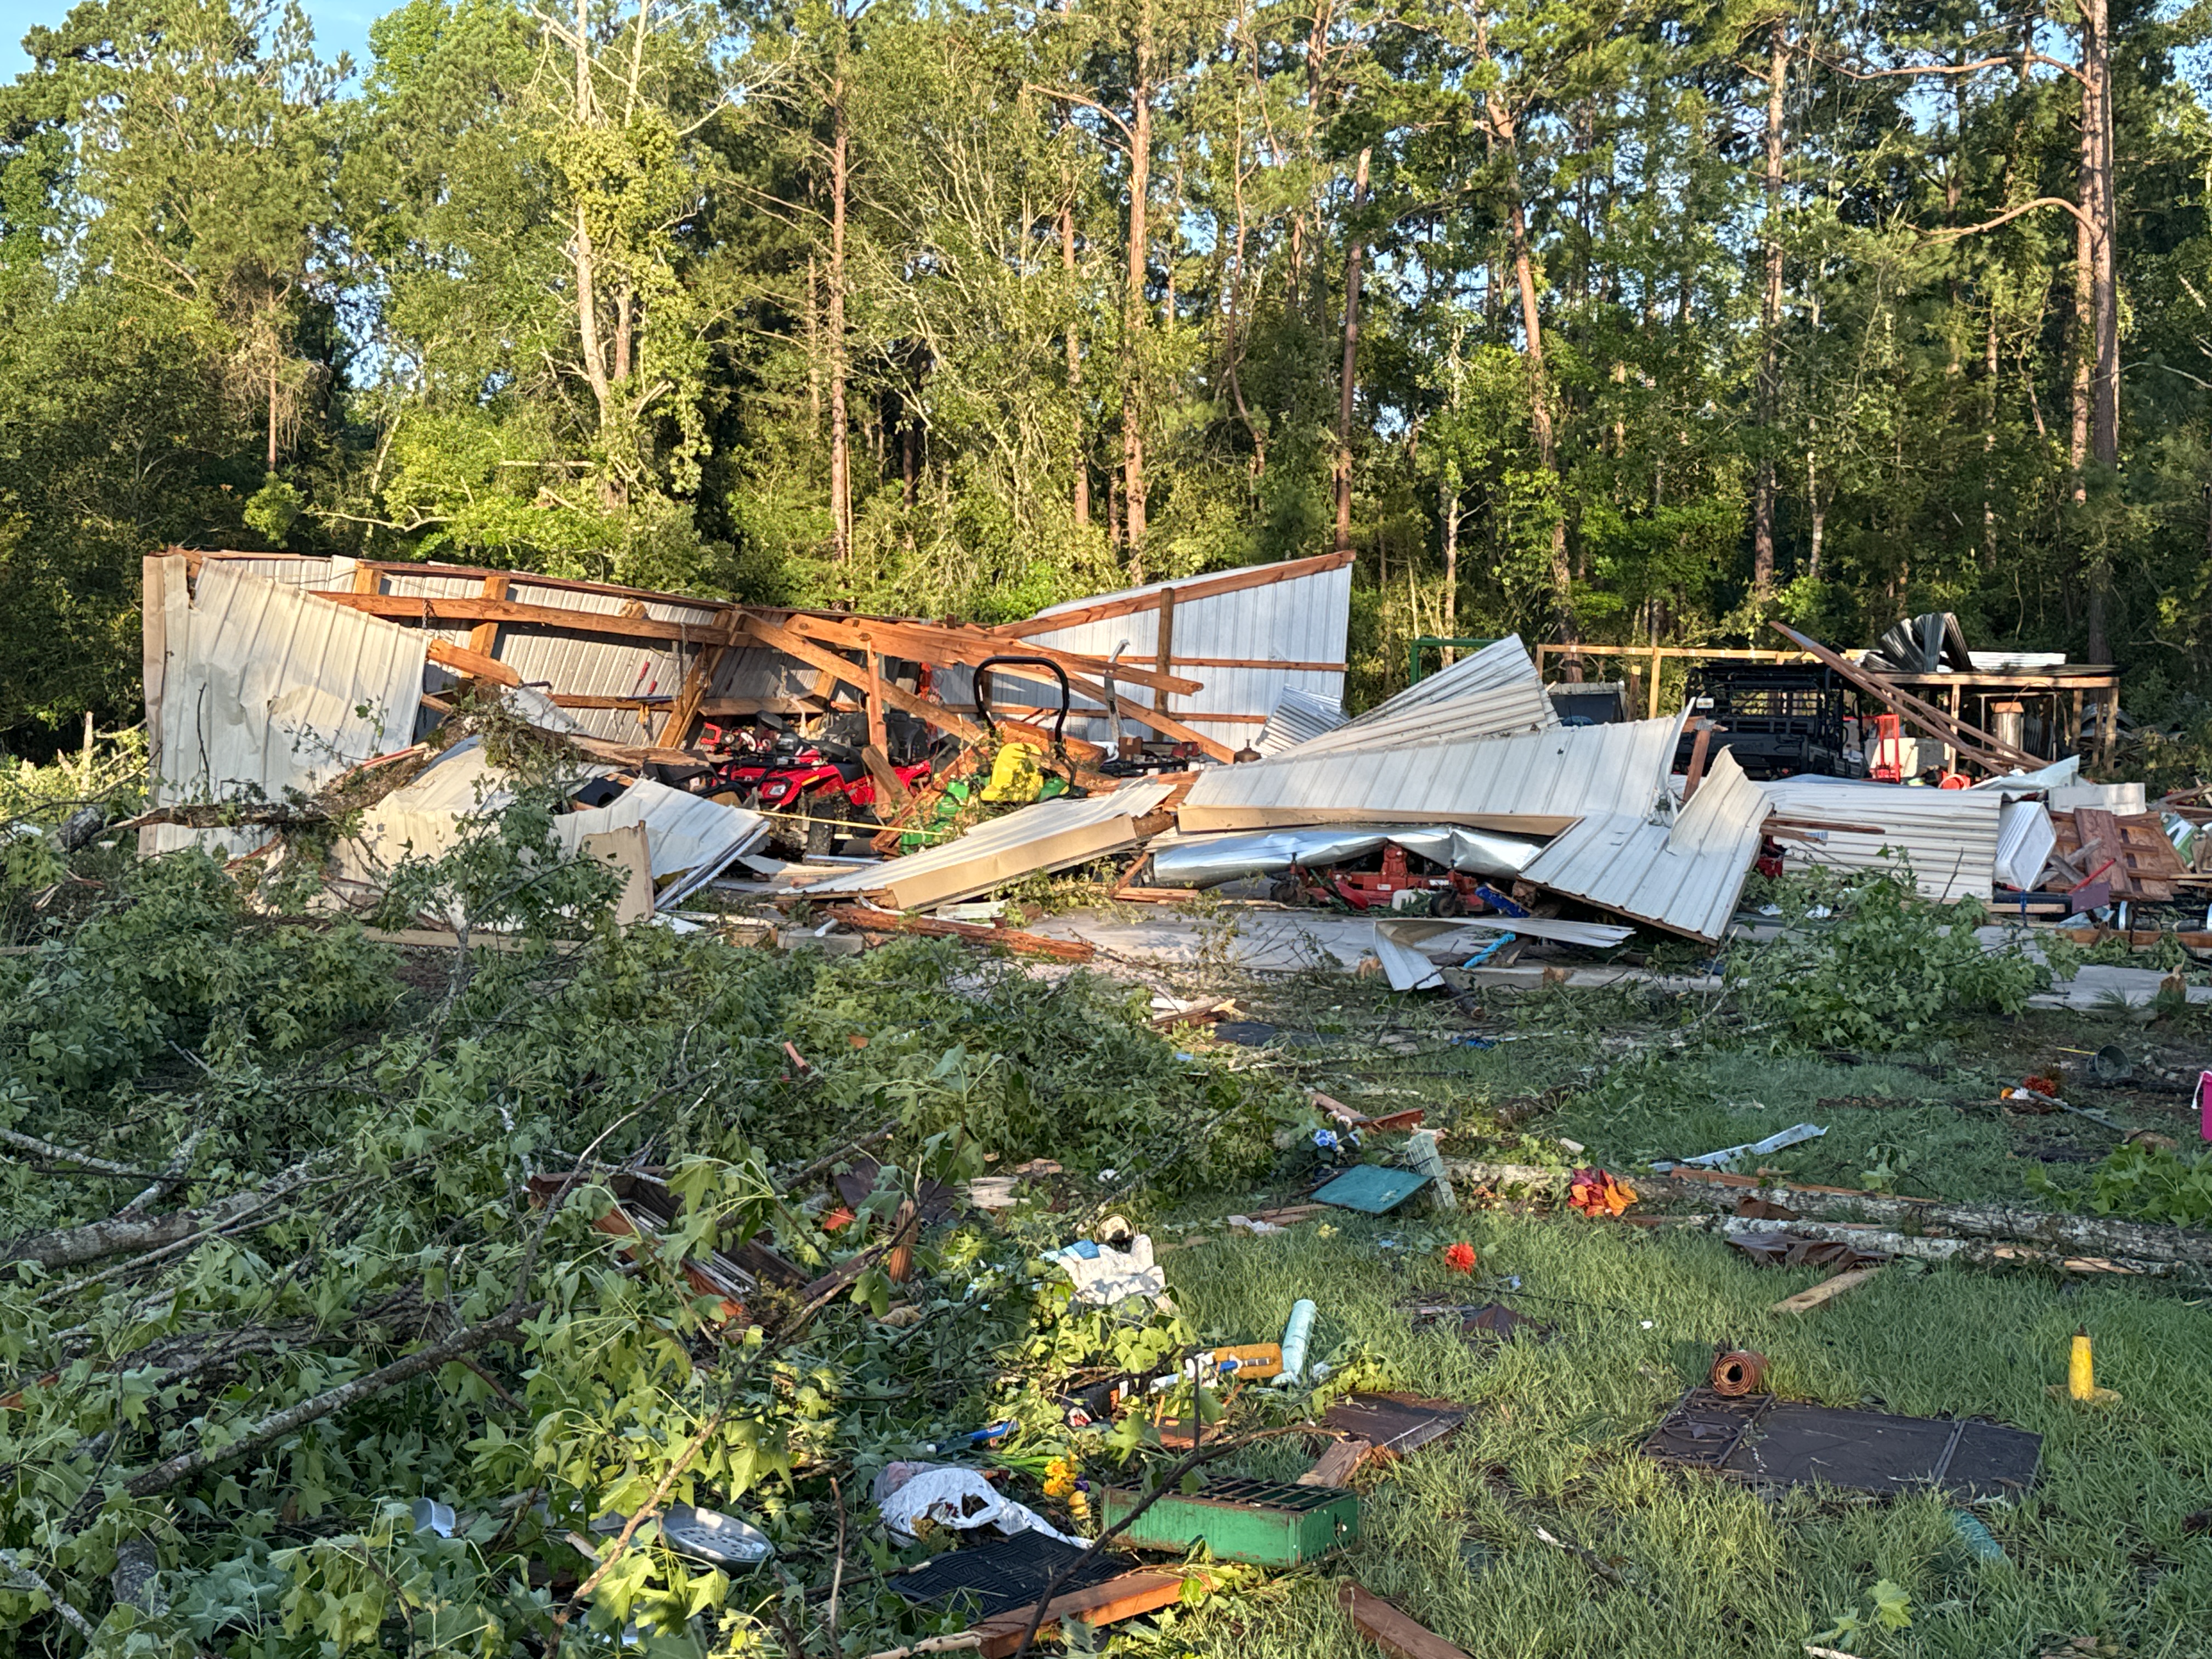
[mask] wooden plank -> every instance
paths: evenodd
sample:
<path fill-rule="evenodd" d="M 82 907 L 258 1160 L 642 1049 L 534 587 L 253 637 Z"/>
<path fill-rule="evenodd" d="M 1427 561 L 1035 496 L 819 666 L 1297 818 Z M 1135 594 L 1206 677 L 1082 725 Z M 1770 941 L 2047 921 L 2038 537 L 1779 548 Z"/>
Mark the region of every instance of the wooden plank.
<path fill-rule="evenodd" d="M 883 747 L 872 741 L 860 750 L 861 761 L 890 812 L 878 815 L 887 817 L 904 811 L 911 801 L 911 794 L 890 763 Z"/>
<path fill-rule="evenodd" d="M 375 595 L 381 592 L 381 570 L 378 566 L 357 562 L 353 573 L 352 592 L 357 595 Z"/>
<path fill-rule="evenodd" d="M 425 641 L 427 659 L 460 675 L 480 678 L 511 688 L 521 684 L 519 672 L 495 659 L 469 649 L 434 639 Z"/>
<path fill-rule="evenodd" d="M 741 613 L 743 629 L 755 639 L 822 671 L 824 676 L 842 679 L 864 694 L 867 689 L 866 676 L 860 667 L 814 641 L 757 615 Z M 983 729 L 933 702 L 884 683 L 879 689 L 884 702 L 972 744 L 984 740 Z"/>
<path fill-rule="evenodd" d="M 1372 1444 L 1364 1439 L 1349 1438 L 1334 1442 L 1310 1469 L 1297 1477 L 1295 1484 L 1336 1488 L 1347 1486 L 1352 1475 L 1374 1451 Z"/>
<path fill-rule="evenodd" d="M 1352 563 L 1353 553 L 1334 552 L 1303 559 L 1247 568 L 1200 580 L 1178 583 L 1175 590 L 1183 603 L 1320 574 Z M 1159 609 L 1158 591 L 1066 611 L 1046 617 L 1035 617 L 989 630 L 1000 638 L 1020 639 Z"/>
<path fill-rule="evenodd" d="M 1771 1311 L 1781 1314 L 1803 1314 L 1817 1308 L 1866 1282 L 1881 1271 L 1880 1265 L 1841 1272 L 1802 1291 L 1774 1304 Z"/>
<path fill-rule="evenodd" d="M 495 621 L 485 621 L 478 623 L 472 629 L 468 644 L 468 648 L 487 656 L 495 654 L 500 623 Z M 481 597 L 488 599 L 502 600 L 507 597 L 509 577 L 503 574 L 485 577 Z"/>
<path fill-rule="evenodd" d="M 309 590 L 318 597 L 372 615 L 404 623 L 453 624 L 490 623 L 554 628 L 576 632 L 675 642 L 702 643 L 726 641 L 726 632 L 716 626 L 665 622 L 646 617 L 579 611 L 503 599 L 399 595 Z"/>
<path fill-rule="evenodd" d="M 841 907 L 825 907 L 827 914 L 862 932 L 901 933 L 935 938 L 956 938 L 1006 949 L 1017 954 L 1045 957 L 1076 963 L 1093 960 L 1097 948 L 1087 940 L 1054 939 L 1015 929 L 956 921 L 849 904 Z M 793 896 L 803 896 L 804 889 Z"/>
<path fill-rule="evenodd" d="M 848 650 L 884 649 L 912 660 L 973 666 L 1007 651 L 1004 641 L 981 631 L 924 623 L 870 623 L 860 624 L 834 618 L 804 617 L 792 619 L 791 632 Z M 1020 653 L 1048 659 L 1067 670 L 1100 675 L 1110 667 L 1117 681 L 1125 680 L 1152 690 L 1194 694 L 1204 690 L 1204 683 L 1054 647 L 1024 644 Z"/>
<path fill-rule="evenodd" d="M 1172 653 L 1176 597 L 1176 591 L 1170 586 L 1162 590 L 1158 611 L 1156 661 L 1158 672 L 1164 676 L 1169 673 Z M 1170 713 L 1169 693 L 1163 691 L 1156 696 L 1156 706 L 1161 714 Z"/>
<path fill-rule="evenodd" d="M 664 745 L 681 745 L 687 738 L 706 693 L 726 650 L 726 646 L 717 644 L 704 647 L 697 654 L 656 741 Z"/>
<path fill-rule="evenodd" d="M 1060 1621 L 1072 1619 L 1095 1626 L 1131 1619 L 1179 1601 L 1184 1581 L 1181 1576 L 1139 1571 L 1054 1598 L 1047 1604 L 1036 1633 L 1039 1640 L 1056 1632 Z M 983 1659 L 1008 1659 L 1016 1650 L 1033 1614 L 1033 1606 L 1006 1611 L 972 1626 L 970 1633 L 982 1638 L 978 1645 Z"/>
<path fill-rule="evenodd" d="M 1287 672 L 1346 672 L 1349 665 L 1340 661 L 1306 661 L 1271 659 L 1192 657 L 1177 656 L 1171 659 L 1171 666 L 1254 669 L 1258 670 L 1272 669 Z"/>
<path fill-rule="evenodd" d="M 866 688 L 866 701 L 867 747 L 875 750 L 879 757 L 887 755 L 888 739 L 883 695 L 884 680 L 881 655 L 873 649 L 866 649 L 862 655 L 867 682 Z"/>
<path fill-rule="evenodd" d="M 1340 1585 L 1338 1600 L 1361 1632 L 1390 1659 L 1470 1659 L 1464 1650 L 1435 1635 L 1389 1602 L 1348 1580 Z"/>
<path fill-rule="evenodd" d="M 1695 737 L 1681 799 L 1686 805 L 1695 793 L 1705 772 L 1711 740 L 1716 728 L 1715 723 L 1708 720 L 1699 720 L 1695 724 Z"/>

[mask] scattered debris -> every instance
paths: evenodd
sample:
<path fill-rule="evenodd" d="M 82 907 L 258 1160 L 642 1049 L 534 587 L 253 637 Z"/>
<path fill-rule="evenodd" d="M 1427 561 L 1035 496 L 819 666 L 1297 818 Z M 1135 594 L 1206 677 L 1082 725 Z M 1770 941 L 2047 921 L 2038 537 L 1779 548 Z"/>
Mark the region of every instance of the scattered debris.
<path fill-rule="evenodd" d="M 1687 1392 L 1643 1444 L 1642 1455 L 1672 1468 L 1709 1473 L 1757 1486 L 1781 1488 L 1820 1484 L 1890 1498 L 1929 1488 L 1963 1501 L 2019 1495 L 2033 1484 L 2042 1436 L 1983 1419 L 1923 1419 L 1781 1401 L 1771 1395 L 1751 1394 L 1731 1399 L 1705 1387 Z"/>
<path fill-rule="evenodd" d="M 1432 1176 L 1418 1171 L 1364 1164 L 1353 1166 L 1318 1188 L 1313 1195 L 1317 1202 L 1376 1215 L 1387 1213 L 1429 1185 Z"/>
<path fill-rule="evenodd" d="M 1030 1508 L 1005 1498 L 975 1469 L 915 1462 L 891 1462 L 877 1475 L 872 1495 L 894 1540 L 904 1546 L 916 1541 L 924 1531 L 934 1528 L 962 1532 L 990 1524 L 1006 1534 L 1032 1530 L 1082 1548 L 1085 1540 L 1066 1537 Z"/>
<path fill-rule="evenodd" d="M 1618 1217 L 1638 1199 L 1637 1190 L 1617 1181 L 1608 1171 L 1595 1168 L 1577 1168 L 1569 1176 L 1568 1204 L 1589 1217 Z"/>
<path fill-rule="evenodd" d="M 1675 1162 L 1656 1162 L 1653 1167 L 1663 1173 L 1680 1168 L 1728 1169 L 1746 1155 L 1766 1155 L 1826 1135 L 1826 1127 L 1802 1122 L 1756 1142 L 1745 1143 Z"/>
<path fill-rule="evenodd" d="M 1339 1585 L 1339 1601 L 1358 1630 L 1389 1659 L 1469 1659 L 1463 1650 L 1435 1635 L 1390 1603 L 1350 1580 Z"/>
<path fill-rule="evenodd" d="M 1709 1382 L 1714 1392 L 1725 1398 L 1737 1398 L 1754 1393 L 1765 1381 L 1768 1362 L 1765 1355 L 1753 1350 L 1724 1352 L 1715 1359 L 1709 1372 Z"/>

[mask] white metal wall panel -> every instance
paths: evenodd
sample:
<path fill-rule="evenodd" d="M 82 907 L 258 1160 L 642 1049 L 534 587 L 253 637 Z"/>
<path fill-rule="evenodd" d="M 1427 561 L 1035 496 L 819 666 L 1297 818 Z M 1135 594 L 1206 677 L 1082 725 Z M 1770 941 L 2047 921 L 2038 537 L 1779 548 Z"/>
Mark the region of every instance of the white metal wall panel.
<path fill-rule="evenodd" d="M 173 583 L 161 706 L 161 776 L 155 786 L 157 802 L 252 796 L 279 800 L 289 789 L 311 791 L 346 768 L 410 742 L 423 684 L 424 640 L 415 631 L 320 600 L 283 582 L 248 574 L 234 562 L 210 560 L 189 602 Z"/>
<path fill-rule="evenodd" d="M 1348 646 L 1352 567 L 1347 566 L 1176 603 L 1171 647 L 1174 657 L 1344 663 Z M 1171 697 L 1166 713 L 1235 750 L 1253 743 L 1284 690 L 1295 689 L 1341 702 L 1343 671 L 1177 667 L 1172 672 L 1204 684 L 1203 691 Z M 1148 669 L 1157 661 L 1158 612 L 1147 611 L 1008 641 L 1008 654 L 1018 654 L 1024 643 L 1104 658 L 1126 640 L 1125 660 Z M 1056 704 L 1058 693 L 1052 683 L 1017 680 L 1010 674 L 994 674 L 994 703 Z M 1213 574 L 1073 600 L 1038 613 L 1040 618 L 1070 610 L 1219 579 Z M 1070 732 L 1098 741 L 1109 729 L 1102 712 L 1070 720 Z M 940 677 L 947 702 L 972 702 L 969 680 L 964 675 Z M 1117 694 L 1132 706 L 1152 707 L 1154 693 L 1145 688 L 1117 686 Z M 1073 705 L 1079 710 L 1097 711 L 1097 702 L 1078 696 Z M 1249 716 L 1240 720 L 1206 720 L 1206 714 Z"/>
<path fill-rule="evenodd" d="M 1770 811 L 1769 803 L 1725 749 L 1671 825 L 1630 816 L 1593 816 L 1553 839 L 1522 873 L 1523 878 L 1555 892 L 1705 941 L 1718 940 L 1734 912 L 1760 843 L 1760 825 Z"/>
<path fill-rule="evenodd" d="M 1778 816 L 1818 824 L 1850 824 L 1865 829 L 1831 829 L 1825 842 L 1785 842 L 1786 862 L 1850 869 L 1899 869 L 1899 860 L 1909 859 L 1919 892 L 1938 901 L 1989 896 L 1994 882 L 2002 795 L 1997 790 L 1947 790 L 1838 779 L 1799 776 L 1759 784 Z"/>
<path fill-rule="evenodd" d="M 1177 817 L 1188 830 L 1263 828 L 1304 823 L 1454 822 L 1549 834 L 1591 814 L 1645 817 L 1666 811 L 1666 778 L 1685 716 L 1470 739 L 1448 738 L 1308 755 L 1304 749 L 1259 763 L 1207 769 L 1199 775 Z"/>

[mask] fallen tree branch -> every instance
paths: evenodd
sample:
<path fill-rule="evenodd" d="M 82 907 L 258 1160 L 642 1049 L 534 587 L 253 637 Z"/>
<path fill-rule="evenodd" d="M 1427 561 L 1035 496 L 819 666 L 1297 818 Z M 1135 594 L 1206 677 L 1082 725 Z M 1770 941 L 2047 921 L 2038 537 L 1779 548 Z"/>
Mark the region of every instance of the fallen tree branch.
<path fill-rule="evenodd" d="M 13 1129 L 0 1129 L 0 1141 L 18 1150 L 59 1162 L 74 1164 L 93 1172 L 125 1179 L 144 1180 L 155 1178 L 149 1173 L 73 1150 Z"/>
<path fill-rule="evenodd" d="M 291 1165 L 254 1188 L 198 1208 L 151 1217 L 134 1212 L 137 1203 L 107 1219 L 51 1233 L 23 1236 L 0 1243 L 0 1264 L 28 1261 L 50 1270 L 75 1266 L 129 1252 L 150 1250 L 174 1244 L 199 1233 L 230 1227 L 276 1205 L 304 1180 L 311 1161 Z"/>
<path fill-rule="evenodd" d="M 179 1454 L 140 1473 L 125 1484 L 124 1490 L 135 1498 L 154 1496 L 202 1472 L 273 1443 L 319 1420 L 433 1370 L 514 1332 L 544 1304 L 517 1305 L 349 1382 L 265 1417 L 240 1437 L 221 1446 Z"/>

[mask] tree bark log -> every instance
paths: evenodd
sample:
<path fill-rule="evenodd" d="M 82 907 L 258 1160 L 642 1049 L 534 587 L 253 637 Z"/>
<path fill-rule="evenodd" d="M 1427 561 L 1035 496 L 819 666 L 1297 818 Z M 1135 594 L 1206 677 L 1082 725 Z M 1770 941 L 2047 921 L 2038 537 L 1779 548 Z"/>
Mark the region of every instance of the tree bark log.
<path fill-rule="evenodd" d="M 1356 390 L 1356 368 L 1363 270 L 1364 247 L 1356 222 L 1348 235 L 1346 263 L 1345 300 L 1334 478 L 1334 550 L 1344 552 L 1351 549 L 1352 450 L 1351 441 Z M 1358 157 L 1350 215 L 1355 221 L 1366 203 L 1370 151 L 1364 149 Z"/>

